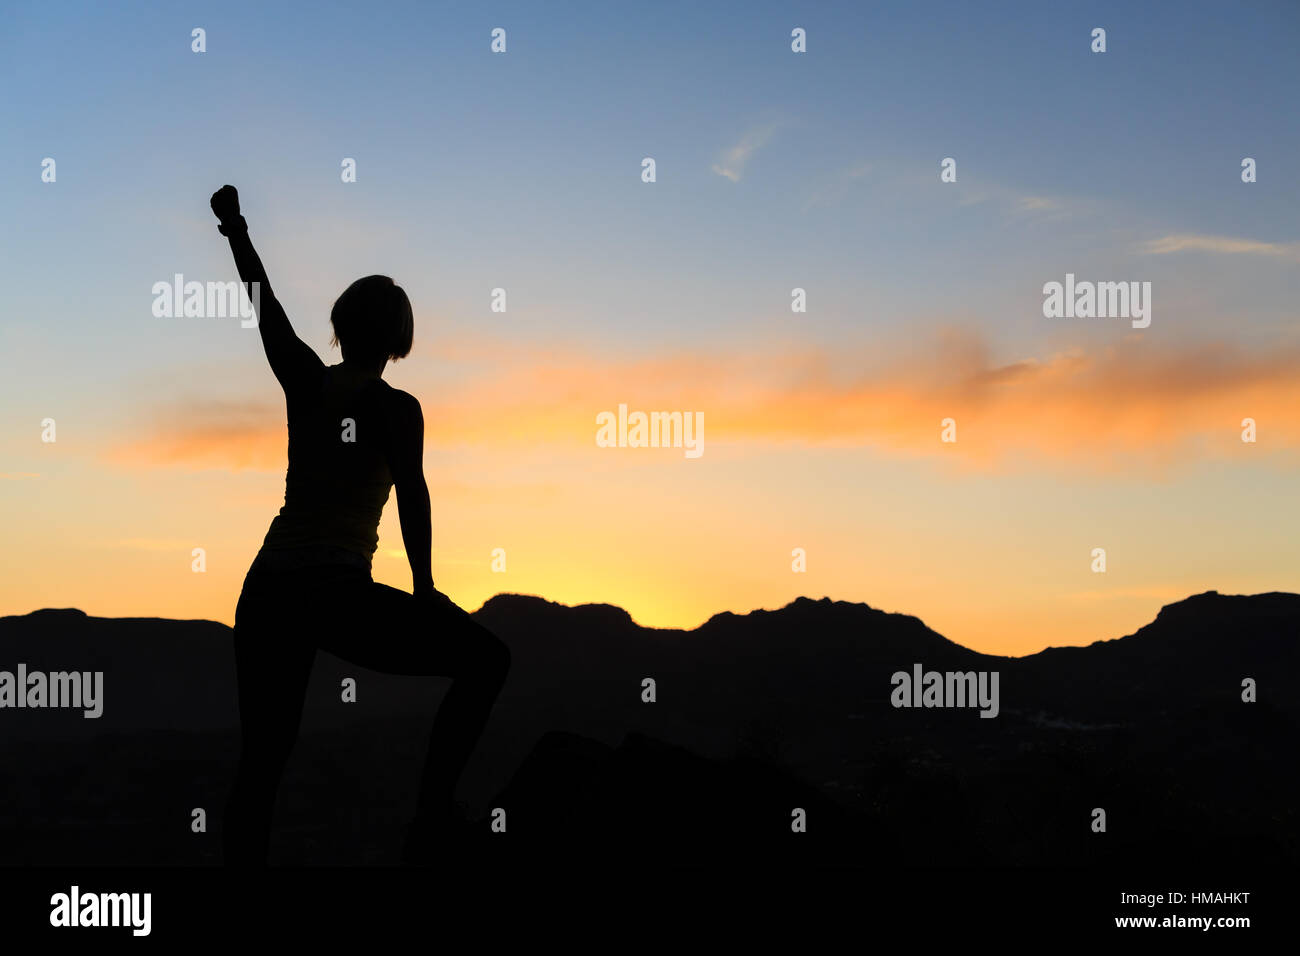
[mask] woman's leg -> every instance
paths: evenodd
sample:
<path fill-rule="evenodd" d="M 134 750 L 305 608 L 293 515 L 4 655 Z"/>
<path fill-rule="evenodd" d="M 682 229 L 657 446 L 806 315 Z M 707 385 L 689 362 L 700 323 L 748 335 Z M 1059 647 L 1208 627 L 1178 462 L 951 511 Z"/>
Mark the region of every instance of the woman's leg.
<path fill-rule="evenodd" d="M 299 639 L 301 623 L 291 619 L 292 598 L 290 587 L 273 587 L 273 577 L 248 579 L 237 608 L 234 635 L 242 746 L 235 780 L 223 818 L 223 845 L 226 865 L 265 866 L 273 813 L 280 780 L 299 730 L 302 707 L 315 655 L 315 647 Z"/>
<path fill-rule="evenodd" d="M 406 592 L 368 580 L 349 586 L 336 585 L 329 591 L 334 595 L 330 624 L 316 639 L 321 648 L 365 668 L 393 674 L 450 677 L 452 682 L 434 721 L 417 799 L 418 815 L 425 820 L 438 820 L 451 809 L 456 785 L 485 726 L 510 666 L 510 652 L 504 643 L 441 593 L 432 600 L 421 600 Z"/>

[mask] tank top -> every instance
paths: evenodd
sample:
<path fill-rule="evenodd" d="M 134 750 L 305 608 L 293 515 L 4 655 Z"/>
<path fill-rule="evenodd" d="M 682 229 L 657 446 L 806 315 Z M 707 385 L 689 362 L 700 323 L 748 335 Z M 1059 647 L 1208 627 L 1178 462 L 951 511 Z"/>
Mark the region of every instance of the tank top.
<path fill-rule="evenodd" d="M 378 541 L 378 525 L 393 484 L 385 450 L 383 409 L 390 386 L 380 378 L 359 375 L 341 365 L 324 366 L 318 380 L 286 392 L 288 435 L 288 464 L 283 505 L 272 521 L 253 568 L 274 570 L 328 564 L 349 564 L 369 570 Z"/>

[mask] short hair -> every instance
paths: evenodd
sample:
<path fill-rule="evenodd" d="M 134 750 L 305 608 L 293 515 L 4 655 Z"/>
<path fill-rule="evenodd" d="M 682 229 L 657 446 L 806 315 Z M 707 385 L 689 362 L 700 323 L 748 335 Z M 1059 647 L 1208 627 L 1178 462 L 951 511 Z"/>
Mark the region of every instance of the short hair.
<path fill-rule="evenodd" d="M 367 358 L 401 359 L 409 354 L 413 340 L 413 311 L 405 291 L 388 276 L 372 275 L 354 281 L 338 298 L 331 309 L 330 321 L 334 331 L 330 345 L 342 345 Z"/>

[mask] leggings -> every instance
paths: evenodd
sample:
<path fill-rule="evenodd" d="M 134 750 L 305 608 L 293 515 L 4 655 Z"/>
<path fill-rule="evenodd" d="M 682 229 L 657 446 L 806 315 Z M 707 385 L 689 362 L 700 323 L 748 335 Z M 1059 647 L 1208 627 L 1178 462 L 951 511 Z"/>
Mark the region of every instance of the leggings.
<path fill-rule="evenodd" d="M 367 569 L 339 565 L 289 570 L 250 569 L 238 601 L 234 631 L 242 746 L 235 782 L 225 809 L 222 843 L 227 864 L 260 866 L 265 863 L 278 784 L 298 733 L 305 693 L 318 647 L 363 668 L 391 674 L 451 677 L 452 683 L 435 717 L 417 799 L 417 819 L 449 809 L 457 782 L 486 723 L 511 664 L 507 646 L 439 591 L 429 601 L 373 581 Z"/>

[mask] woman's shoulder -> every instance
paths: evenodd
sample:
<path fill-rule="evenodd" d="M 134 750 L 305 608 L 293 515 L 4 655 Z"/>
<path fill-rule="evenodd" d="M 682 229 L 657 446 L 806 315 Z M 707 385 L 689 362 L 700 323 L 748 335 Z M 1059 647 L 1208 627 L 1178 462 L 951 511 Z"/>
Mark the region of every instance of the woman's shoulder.
<path fill-rule="evenodd" d="M 411 394 L 393 386 L 381 379 L 376 379 L 372 385 L 373 392 L 388 412 L 402 418 L 420 417 L 422 413 L 419 401 Z"/>

